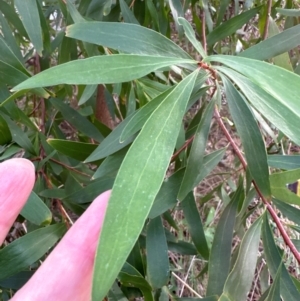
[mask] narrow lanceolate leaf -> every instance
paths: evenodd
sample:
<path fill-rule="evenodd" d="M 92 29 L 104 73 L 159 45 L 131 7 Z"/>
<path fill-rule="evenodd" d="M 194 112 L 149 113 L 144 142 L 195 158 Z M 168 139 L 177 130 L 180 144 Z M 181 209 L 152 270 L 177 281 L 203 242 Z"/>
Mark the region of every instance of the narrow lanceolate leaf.
<path fill-rule="evenodd" d="M 0 145 L 5 145 L 12 141 L 12 136 L 8 125 L 1 115 L 0 116 Z"/>
<path fill-rule="evenodd" d="M 10 130 L 12 139 L 14 141 L 20 146 L 30 153 L 35 154 L 35 150 L 33 145 L 28 137 L 26 132 L 22 131 L 15 123 L 15 122 L 10 119 L 6 114 L 0 112 L 0 114 L 6 122 Z"/>
<path fill-rule="evenodd" d="M 299 84 L 300 80 L 300 76 L 286 70 L 265 62 L 240 57 L 228 56 L 218 56 L 211 56 L 209 60 L 220 62 L 241 73 L 263 88 L 267 92 L 283 103 L 290 104 L 291 107 L 298 107 L 298 102 L 296 104 L 297 97 L 300 90 Z M 286 81 L 281 81 L 283 77 Z M 292 87 L 297 89 L 290 89 L 288 89 Z M 276 77 L 273 75 L 276 74 Z M 300 109 L 298 108 L 298 112 Z"/>
<path fill-rule="evenodd" d="M 233 233 L 235 222 L 235 218 L 237 211 L 238 203 L 240 199 L 241 192 L 242 186 L 240 186 L 233 196 L 231 202 L 227 205 L 222 214 L 218 224 L 216 230 L 211 250 L 208 270 L 209 272 L 209 277 L 208 282 L 207 291 L 206 295 L 221 295 L 223 291 L 224 285 L 230 269 L 231 250 L 232 244 Z"/>
<path fill-rule="evenodd" d="M 284 216 L 288 219 L 296 224 L 299 224 L 300 209 L 296 208 L 296 207 L 285 203 L 273 198 L 272 201 L 273 203 L 276 207 L 281 213 Z"/>
<path fill-rule="evenodd" d="M 186 220 L 188 226 L 189 232 L 196 248 L 199 253 L 204 259 L 208 259 L 209 257 L 209 251 L 204 231 L 201 219 L 196 205 L 195 200 L 193 193 L 191 191 L 181 203 L 181 207 L 183 210 L 184 216 Z"/>
<path fill-rule="evenodd" d="M 268 65 L 273 68 L 273 76 L 275 73 L 277 77 L 271 76 L 270 72 L 263 73 L 263 72 L 251 70 L 256 74 L 258 78 L 268 77 L 274 84 L 272 94 L 266 89 L 269 89 L 268 84 L 264 85 L 264 80 L 260 83 L 256 83 L 254 79 L 250 79 L 231 69 L 224 67 L 218 67 L 216 68 L 224 73 L 236 83 L 252 105 L 274 125 L 292 140 L 296 143 L 300 145 L 300 127 L 297 125 L 300 117 L 300 107 L 296 105 L 298 101 L 294 91 L 295 90 L 300 92 L 300 77 L 281 68 L 257 61 L 250 60 L 249 65 L 258 63 Z M 278 91 L 278 94 L 276 94 L 278 90 L 276 86 L 280 86 L 281 88 L 286 90 L 286 97 L 284 97 L 282 91 Z M 284 88 L 279 78 L 284 78 L 288 81 L 284 81 L 286 85 Z M 281 72 L 288 73 L 286 77 Z M 298 84 L 295 86 L 289 84 Z M 277 69 L 279 70 L 277 74 Z"/>
<path fill-rule="evenodd" d="M 247 295 L 251 287 L 256 267 L 257 257 L 258 248 L 260 239 L 261 227 L 263 219 L 262 218 L 258 218 L 246 233 L 242 240 L 237 260 L 233 268 L 226 281 L 224 289 L 224 294 L 228 296 L 230 300 L 234 301 L 247 300 Z"/>
<path fill-rule="evenodd" d="M 177 196 L 185 170 L 184 168 L 179 170 L 166 180 L 161 187 L 160 191 L 157 195 L 154 203 L 149 214 L 149 218 L 153 218 L 162 214 L 168 210 L 174 207 L 177 203 Z M 224 148 L 213 152 L 205 156 L 204 156 L 202 168 L 200 173 L 197 178 L 198 182 L 202 181 L 216 166 L 221 160 L 225 154 L 226 148 Z"/>
<path fill-rule="evenodd" d="M 142 108 L 135 112 L 135 113 L 130 119 L 126 125 L 120 137 L 120 142 L 124 142 L 142 128 L 142 127 L 146 121 L 153 112 L 162 101 L 170 94 L 173 89 L 173 87 L 171 87 L 171 88 L 167 90 L 160 94 L 145 105 Z"/>
<path fill-rule="evenodd" d="M 114 185 L 107 210 L 97 251 L 94 274 L 92 296 L 94 300 L 102 300 L 108 291 L 125 261 L 136 241 L 141 231 L 156 196 L 162 183 L 173 152 L 186 106 L 194 85 L 199 70 L 197 70 L 180 82 L 173 91 L 161 104 L 153 113 L 145 124 L 140 133 L 129 150 L 121 166 Z"/>
<path fill-rule="evenodd" d="M 281 278 L 280 292 L 283 298 L 283 300 L 294 301 L 300 300 L 300 294 L 284 265 L 281 264 L 282 259 L 277 246 L 274 241 L 274 239 L 268 220 L 267 215 L 265 213 L 263 226 L 262 231 L 262 238 L 264 250 L 265 257 L 267 262 L 267 265 L 273 279 L 274 279 L 279 268 L 281 266 Z"/>
<path fill-rule="evenodd" d="M 51 223 L 52 218 L 52 214 L 50 210 L 45 204 L 38 196 L 35 192 L 31 192 L 31 193 L 27 201 L 20 214 L 26 219 L 35 224 L 39 226 L 44 226 Z"/>
<path fill-rule="evenodd" d="M 300 155 L 269 155 L 268 158 L 268 162 L 269 166 L 280 169 L 284 169 L 286 170 L 300 168 Z"/>
<path fill-rule="evenodd" d="M 285 52 L 281 54 L 276 56 L 272 59 L 274 65 L 276 65 L 292 72 L 294 72 L 293 69 L 291 62 L 290 57 L 288 52 Z M 274 20 L 270 15 L 269 18 L 269 29 L 268 34 L 269 32 L 269 37 L 275 36 L 279 34 L 280 32 L 279 28 Z"/>
<path fill-rule="evenodd" d="M 111 176 L 115 176 L 128 150 L 128 147 L 127 147 L 123 149 L 114 154 L 107 157 L 101 164 L 95 173 L 94 172 L 93 179 L 94 179 L 102 177 Z"/>
<path fill-rule="evenodd" d="M 293 17 L 299 17 L 300 15 L 300 10 L 298 9 L 290 9 L 276 8 L 277 12 L 283 15 Z"/>
<path fill-rule="evenodd" d="M 205 152 L 206 144 L 210 127 L 212 117 L 215 103 L 215 99 L 210 101 L 210 102 L 204 112 L 196 131 L 194 140 L 191 149 L 187 164 L 186 171 L 178 194 L 178 198 L 180 201 L 184 199 L 189 192 L 198 184 L 197 179 L 202 167 L 203 159 Z"/>
<path fill-rule="evenodd" d="M 121 0 L 119 1 L 122 15 L 123 18 L 126 23 L 130 23 L 139 25 L 139 23 L 135 17 L 133 13 L 130 9 L 127 4 L 124 0 Z"/>
<path fill-rule="evenodd" d="M 226 94 L 231 115 L 235 124 L 238 133 L 241 139 L 250 173 L 262 193 L 266 198 L 270 198 L 271 192 L 269 178 L 269 173 L 267 161 L 267 156 L 264 143 L 258 126 L 250 109 L 244 98 L 242 98 L 240 94 L 232 84 L 225 76 L 221 76 L 223 81 Z"/>
<path fill-rule="evenodd" d="M 168 248 L 164 229 L 160 215 L 152 220 L 150 220 L 147 230 L 146 241 L 147 265 L 147 277 L 153 289 L 163 288 L 162 287 L 167 284 L 169 277 L 170 270 L 169 263 L 168 252 Z"/>
<path fill-rule="evenodd" d="M 42 29 L 41 28 L 40 20 L 37 3 L 37 0 L 26 0 L 25 2 L 21 0 L 15 0 L 15 4 L 24 26 L 27 32 L 31 42 L 40 56 L 42 55 L 43 47 Z"/>
<path fill-rule="evenodd" d="M 96 144 L 79 142 L 77 141 L 69 141 L 71 140 L 56 139 L 50 138 L 46 140 L 48 144 L 61 153 L 65 155 L 75 159 L 81 161 L 85 160 L 96 148 L 97 146 Z"/>
<path fill-rule="evenodd" d="M 131 116 L 130 116 L 124 120 L 106 137 L 90 155 L 85 161 L 86 162 L 92 162 L 97 160 L 102 159 L 120 150 L 129 144 L 134 140 L 134 139 L 133 135 L 126 140 L 121 142 L 120 140 L 120 136 L 126 126 L 131 119 Z"/>
<path fill-rule="evenodd" d="M 22 72 L 26 74 L 29 74 L 26 69 L 22 63 L 13 52 L 9 46 L 1 36 L 0 37 L 0 60 L 3 61 L 8 64 Z"/>
<path fill-rule="evenodd" d="M 196 38 L 195 33 L 191 25 L 185 18 L 179 17 L 178 19 L 178 23 L 183 26 L 185 33 L 186 36 L 192 44 L 202 57 L 203 58 L 205 58 L 207 56 L 204 49 L 202 45 Z"/>
<path fill-rule="evenodd" d="M 167 57 L 192 58 L 184 50 L 163 35 L 153 30 L 135 24 L 107 22 L 88 22 L 84 23 L 78 23 L 67 27 L 66 35 L 69 37 L 95 44 L 104 46 L 115 49 L 121 52 L 144 55 L 166 56 Z"/>
<path fill-rule="evenodd" d="M 208 34 L 207 39 L 207 43 L 210 47 L 211 46 L 215 43 L 236 32 L 239 29 L 253 17 L 258 13 L 261 8 L 262 7 L 257 7 L 252 9 L 251 9 L 236 16 L 223 23 Z"/>
<path fill-rule="evenodd" d="M 281 273 L 282 269 L 281 265 L 280 265 L 276 274 L 275 279 L 274 279 L 270 289 L 267 298 L 263 301 L 281 301 L 280 291 L 280 287 Z"/>
<path fill-rule="evenodd" d="M 167 67 L 173 65 L 190 64 L 196 66 L 197 62 L 193 60 L 168 57 L 147 56 L 139 55 L 105 55 L 101 56 L 97 56 L 86 59 L 78 60 L 59 65 L 46 70 L 32 77 L 13 88 L 14 91 L 38 87 L 52 86 L 59 84 L 89 84 L 112 83 L 117 83 L 129 81 L 146 75 L 160 68 Z M 78 23 L 82 25 L 86 23 Z"/>
<path fill-rule="evenodd" d="M 299 40 L 300 38 L 300 24 L 288 29 L 253 46 L 240 53 L 239 56 L 244 57 L 250 58 L 258 60 L 264 60 L 269 59 L 276 56 L 288 51 L 296 47 L 300 44 Z"/>
<path fill-rule="evenodd" d="M 300 197 L 296 194 L 288 189 L 287 184 L 291 184 L 297 181 L 300 177 L 300 169 L 295 169 L 287 171 L 274 173 L 270 175 L 270 179 L 272 194 L 275 198 L 281 201 L 292 204 L 299 205 L 300 205 Z"/>
<path fill-rule="evenodd" d="M 36 230 L 16 240 L 4 248 L 0 252 L 0 280 L 7 278 L 7 277 L 25 269 L 29 266 L 35 262 L 40 258 L 61 238 L 65 231 L 65 224 L 56 224 L 47 227 Z"/>
<path fill-rule="evenodd" d="M 127 262 L 126 262 L 122 268 L 118 276 L 118 279 L 123 286 L 126 287 L 135 287 L 140 289 L 143 295 L 145 301 L 154 301 L 151 286 L 143 276 L 131 265 Z"/>
<path fill-rule="evenodd" d="M 93 124 L 74 109 L 64 103 L 62 99 L 58 99 L 52 98 L 50 101 L 53 106 L 61 113 L 65 120 L 69 122 L 75 129 L 91 138 L 92 138 L 99 142 L 103 140 L 104 138 L 97 128 Z"/>

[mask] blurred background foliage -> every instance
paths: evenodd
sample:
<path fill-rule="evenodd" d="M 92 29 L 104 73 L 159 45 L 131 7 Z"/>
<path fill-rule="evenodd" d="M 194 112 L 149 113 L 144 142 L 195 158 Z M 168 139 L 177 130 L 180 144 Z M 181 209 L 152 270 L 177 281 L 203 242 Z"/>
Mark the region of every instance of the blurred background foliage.
<path fill-rule="evenodd" d="M 300 199 L 297 194 L 297 181 L 300 177 L 299 139 L 300 95 L 299 65 L 300 13 L 298 1 L 262 1 L 98 0 L 51 0 L 0 0 L 0 161 L 15 157 L 29 158 L 36 166 L 36 182 L 34 190 L 0 250 L 0 300 L 8 300 L 31 276 L 65 232 L 99 194 L 113 187 L 112 203 L 103 232 L 103 245 L 99 245 L 100 254 L 110 256 L 96 259 L 93 300 L 100 300 L 106 296 L 110 300 L 143 298 L 147 300 L 255 300 L 300 300 L 299 255 L 299 212 Z M 116 266 L 110 266 L 106 284 L 98 277 L 103 271 L 104 262 L 115 262 Z M 124 228 L 128 229 L 129 243 L 122 240 Z M 286 186 L 293 183 L 293 192 Z M 118 224 L 118 216 L 124 217 Z"/>

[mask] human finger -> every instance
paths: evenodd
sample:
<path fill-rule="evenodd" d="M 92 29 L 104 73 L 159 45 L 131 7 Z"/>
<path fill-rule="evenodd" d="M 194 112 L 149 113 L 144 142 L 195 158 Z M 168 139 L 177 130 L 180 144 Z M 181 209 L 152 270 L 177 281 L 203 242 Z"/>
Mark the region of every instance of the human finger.
<path fill-rule="evenodd" d="M 33 188 L 35 180 L 35 170 L 34 166 L 31 161 L 21 158 L 13 158 L 0 163 L 0 243 L 1 245 L 6 236 L 11 226 L 15 220 L 28 198 Z"/>
<path fill-rule="evenodd" d="M 92 277 L 94 260 L 98 239 L 104 218 L 107 205 L 110 195 L 110 191 L 106 191 L 96 198 L 82 216 L 77 220 L 58 245 L 28 282 L 14 296 L 10 301 L 46 301 L 50 300 L 71 301 L 88 301 L 91 297 Z"/>

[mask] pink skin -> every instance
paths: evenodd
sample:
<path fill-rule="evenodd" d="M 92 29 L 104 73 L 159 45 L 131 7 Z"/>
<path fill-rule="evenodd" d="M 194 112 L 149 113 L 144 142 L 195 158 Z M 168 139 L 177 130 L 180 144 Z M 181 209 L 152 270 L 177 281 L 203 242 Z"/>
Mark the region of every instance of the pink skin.
<path fill-rule="evenodd" d="M 15 158 L 6 161 L 0 164 L 0 243 L 1 245 L 6 236 L 10 228 L 24 205 L 30 194 L 32 190 L 35 180 L 35 172 L 34 165 L 28 160 L 20 158 Z"/>
<path fill-rule="evenodd" d="M 91 298 L 91 289 L 94 258 L 99 234 L 102 226 L 108 201 L 110 196 L 110 191 L 107 191 L 97 197 L 81 217 L 76 222 L 30 280 L 19 290 L 11 300 L 16 301 L 34 301 L 41 300 L 46 301 L 54 300 L 67 301 L 71 300 L 76 301 L 89 301 Z M 3 171 L 2 163 L 0 166 L 0 187 L 2 191 L 0 194 L 0 203 L 7 203 L 7 198 L 21 203 L 10 210 L 15 212 L 7 221 L 3 205 L 0 205 L 0 220 L 5 218 L 6 233 L 25 202 L 33 185 L 32 181 L 28 179 L 32 176 L 27 176 L 28 183 L 27 186 L 25 177 L 18 178 L 19 184 L 14 176 L 21 171 L 16 172 L 19 166 L 19 161 L 11 163 L 10 169 L 6 168 L 6 182 L 10 181 L 10 185 L 6 185 L 4 191 L 1 186 Z M 31 163 L 24 164 L 24 169 L 33 173 Z M 12 159 L 16 160 L 28 161 L 23 159 Z M 2 227 L 0 232 L 4 232 L 4 227 Z M 9 187 L 14 185 L 15 189 Z"/>

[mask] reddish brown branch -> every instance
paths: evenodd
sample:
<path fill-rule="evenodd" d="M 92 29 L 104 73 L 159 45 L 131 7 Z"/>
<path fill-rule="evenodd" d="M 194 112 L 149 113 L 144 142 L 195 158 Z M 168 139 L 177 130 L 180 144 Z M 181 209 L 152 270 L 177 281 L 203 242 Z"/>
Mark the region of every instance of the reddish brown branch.
<path fill-rule="evenodd" d="M 274 209 L 271 205 L 269 201 L 263 196 L 259 188 L 253 179 L 252 182 L 258 194 L 262 200 L 273 219 L 287 246 L 288 246 L 298 262 L 299 264 L 300 262 L 300 254 L 291 240 L 288 235 L 281 222 Z M 214 115 L 216 120 L 223 132 L 226 137 L 233 148 L 234 151 L 238 157 L 245 171 L 247 167 L 247 163 L 240 150 L 232 138 L 225 125 L 223 122 L 217 107 L 215 107 Z"/>
<path fill-rule="evenodd" d="M 192 137 L 188 139 L 180 149 L 176 152 L 175 152 L 171 158 L 171 162 L 173 162 L 178 155 L 184 150 L 188 147 L 189 144 L 193 141 L 194 137 L 194 134 Z"/>

